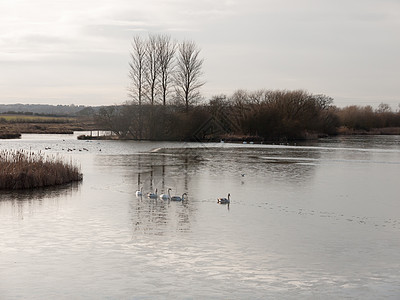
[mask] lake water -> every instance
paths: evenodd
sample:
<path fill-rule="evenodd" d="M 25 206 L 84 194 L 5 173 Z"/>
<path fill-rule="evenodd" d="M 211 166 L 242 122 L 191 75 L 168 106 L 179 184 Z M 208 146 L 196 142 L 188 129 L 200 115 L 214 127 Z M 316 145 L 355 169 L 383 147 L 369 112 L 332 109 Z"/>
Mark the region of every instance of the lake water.
<path fill-rule="evenodd" d="M 284 145 L 249 145 L 221 143 L 210 144 L 120 141 L 78 141 L 75 136 L 53 135 L 23 135 L 21 140 L 1 140 L 0 149 L 29 149 L 63 157 L 80 165 L 84 176 L 83 182 L 56 188 L 22 192 L 0 192 L 0 299 L 345 299 L 400 299 L 400 136 L 335 137 L 312 143 Z M 176 202 L 135 197 L 135 192 L 141 185 L 145 193 L 157 189 L 159 193 L 172 187 L 172 194 L 189 193 L 186 201 Z M 218 204 L 217 197 L 226 197 L 229 192 L 231 196 L 230 206 Z"/>

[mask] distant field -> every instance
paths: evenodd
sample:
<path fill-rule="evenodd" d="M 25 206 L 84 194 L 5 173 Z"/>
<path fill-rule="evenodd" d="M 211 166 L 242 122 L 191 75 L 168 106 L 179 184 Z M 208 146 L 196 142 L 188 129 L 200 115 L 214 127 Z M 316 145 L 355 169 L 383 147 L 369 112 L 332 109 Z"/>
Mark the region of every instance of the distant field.
<path fill-rule="evenodd" d="M 70 117 L 59 117 L 39 116 L 29 115 L 7 114 L 0 114 L 0 138 L 13 138 L 19 134 L 27 133 L 60 134 L 71 134 L 75 131 L 80 131 L 97 130 L 98 128 L 92 118 Z"/>
<path fill-rule="evenodd" d="M 0 114 L 0 122 L 15 123 L 66 123 L 73 122 L 77 119 L 70 117 L 71 118 L 65 117 L 55 117 L 43 116 L 25 115 L 21 115 L 15 114 L 17 115 L 9 114 Z"/>

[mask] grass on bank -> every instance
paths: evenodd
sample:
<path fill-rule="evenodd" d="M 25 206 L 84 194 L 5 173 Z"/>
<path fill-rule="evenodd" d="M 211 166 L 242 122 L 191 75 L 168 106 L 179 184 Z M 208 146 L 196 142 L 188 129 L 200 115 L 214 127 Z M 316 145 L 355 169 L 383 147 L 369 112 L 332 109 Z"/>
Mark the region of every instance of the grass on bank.
<path fill-rule="evenodd" d="M 0 139 L 5 138 L 19 138 L 18 134 L 32 133 L 39 134 L 73 134 L 74 131 L 82 131 L 97 130 L 98 128 L 94 123 L 94 122 L 91 118 L 81 117 L 57 117 L 57 118 L 41 116 L 23 116 L 18 115 L 14 116 L 8 115 L 6 120 L 3 115 L 0 114 Z M 17 119 L 20 117 L 26 117 L 23 119 Z"/>
<path fill-rule="evenodd" d="M 33 188 L 59 185 L 82 180 L 82 175 L 79 167 L 75 166 L 72 162 L 64 162 L 61 158 L 53 156 L 44 156 L 42 152 L 37 153 L 20 150 L 4 150 L 0 152 L 0 189 L 5 190 L 32 189 Z"/>

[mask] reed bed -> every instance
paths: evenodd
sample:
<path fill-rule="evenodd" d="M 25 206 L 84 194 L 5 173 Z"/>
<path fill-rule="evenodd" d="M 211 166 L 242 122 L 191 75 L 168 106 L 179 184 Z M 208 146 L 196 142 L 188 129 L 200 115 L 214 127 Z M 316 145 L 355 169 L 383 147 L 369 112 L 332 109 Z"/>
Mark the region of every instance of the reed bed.
<path fill-rule="evenodd" d="M 35 153 L 35 152 L 20 150 L 4 150 L 0 152 L 0 189 L 5 190 L 32 189 L 33 188 L 58 185 L 82 180 L 82 173 L 80 172 L 80 168 L 73 164 L 72 161 L 68 162 L 63 161 L 59 156 L 46 156 L 41 152 Z"/>

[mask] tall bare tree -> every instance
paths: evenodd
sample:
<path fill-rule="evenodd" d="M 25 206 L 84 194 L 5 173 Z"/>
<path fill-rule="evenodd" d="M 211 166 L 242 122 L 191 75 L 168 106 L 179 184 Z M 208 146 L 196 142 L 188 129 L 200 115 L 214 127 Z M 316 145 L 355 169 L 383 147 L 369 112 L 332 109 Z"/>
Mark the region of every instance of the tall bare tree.
<path fill-rule="evenodd" d="M 177 99 L 185 103 L 185 108 L 187 112 L 191 103 L 200 97 L 199 89 L 205 84 L 201 80 L 203 59 L 199 58 L 200 49 L 197 46 L 193 41 L 185 41 L 178 45 L 177 62 L 175 76 L 175 88 Z"/>
<path fill-rule="evenodd" d="M 145 62 L 146 58 L 146 44 L 144 40 L 139 36 L 135 36 L 131 44 L 132 47 L 130 52 L 131 60 L 129 64 L 129 77 L 131 80 L 130 85 L 128 89 L 130 97 L 141 107 L 143 100 L 145 82 L 146 64 Z"/>
<path fill-rule="evenodd" d="M 132 122 L 137 122 L 137 136 L 140 140 L 142 137 L 143 126 L 142 111 L 142 106 L 144 98 L 145 92 L 146 82 L 145 78 L 147 65 L 146 62 L 146 42 L 139 36 L 135 36 L 132 42 L 132 46 L 130 54 L 131 58 L 131 62 L 129 64 L 129 76 L 131 80 L 129 88 L 129 94 L 135 104 L 139 106 L 139 110 L 133 110 L 136 112 L 133 116 Z"/>
<path fill-rule="evenodd" d="M 151 105 L 154 105 L 156 99 L 157 93 L 157 86 L 159 78 L 160 70 L 160 57 L 159 44 L 158 40 L 159 40 L 158 36 L 154 35 L 149 35 L 146 45 L 146 52 L 145 56 L 146 68 L 145 77 L 147 84 L 147 91 L 146 95 Z"/>
<path fill-rule="evenodd" d="M 174 58 L 176 50 L 176 43 L 172 41 L 170 36 L 164 35 L 160 35 L 158 38 L 159 55 L 160 71 L 160 83 L 162 96 L 162 100 L 164 107 L 166 104 L 167 97 L 170 91 L 171 80 L 174 69 Z"/>

